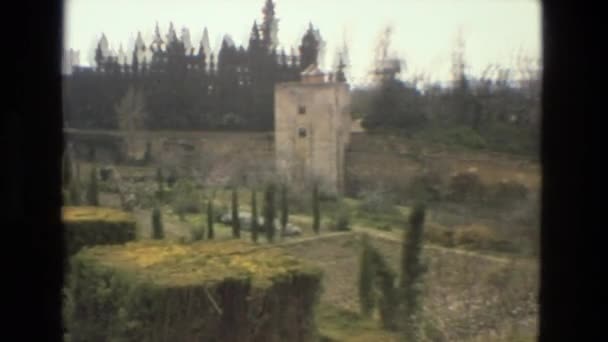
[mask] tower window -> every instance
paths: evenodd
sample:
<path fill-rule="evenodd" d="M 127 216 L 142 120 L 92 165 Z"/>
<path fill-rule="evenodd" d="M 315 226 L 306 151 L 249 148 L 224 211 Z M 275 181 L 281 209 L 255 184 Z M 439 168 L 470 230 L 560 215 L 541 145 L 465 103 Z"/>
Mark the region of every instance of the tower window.
<path fill-rule="evenodd" d="M 306 137 L 307 133 L 305 128 L 299 128 L 298 131 L 299 137 L 303 138 Z"/>
<path fill-rule="evenodd" d="M 298 109 L 298 113 L 301 114 L 305 114 L 306 112 L 306 107 L 304 106 L 299 106 Z"/>

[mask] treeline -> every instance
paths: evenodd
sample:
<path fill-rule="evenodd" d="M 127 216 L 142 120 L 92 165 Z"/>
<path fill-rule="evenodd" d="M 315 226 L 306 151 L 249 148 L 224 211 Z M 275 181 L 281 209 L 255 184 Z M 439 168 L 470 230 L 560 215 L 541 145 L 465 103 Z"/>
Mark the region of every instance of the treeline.
<path fill-rule="evenodd" d="M 370 131 L 380 132 L 393 131 L 413 137 L 449 145 L 461 145 L 466 147 L 529 154 L 538 154 L 538 147 L 540 130 L 540 80 L 537 72 L 530 72 L 528 78 L 516 82 L 510 78 L 507 69 L 498 68 L 494 74 L 487 72 L 480 78 L 467 78 L 463 73 L 455 83 L 449 87 L 428 83 L 420 87 L 420 79 L 403 81 L 393 75 L 383 80 L 374 88 L 356 90 L 353 95 L 353 113 L 362 119 L 362 126 Z"/>
<path fill-rule="evenodd" d="M 147 47 L 139 34 L 132 54 L 131 63 L 127 64 L 125 59 L 107 52 L 108 42 L 104 35 L 100 40 L 95 53 L 96 69 L 74 67 L 71 75 L 64 77 L 64 101 L 65 123 L 68 127 L 87 129 L 119 129 L 116 106 L 125 101 L 130 88 L 135 88 L 130 93 L 142 94 L 145 114 L 141 129 L 172 129 L 203 130 L 226 129 L 273 130 L 274 85 L 278 82 L 298 80 L 301 71 L 311 64 L 317 63 L 320 39 L 319 33 L 311 25 L 302 39 L 298 55 L 292 50 L 288 56 L 283 49 L 278 49 L 276 39 L 277 25 L 273 1 L 267 0 L 263 12 L 263 22 L 259 25 L 254 22 L 247 48 L 235 46 L 230 37 L 225 36 L 217 56 L 209 51 L 202 40 L 197 50 L 190 46 L 189 35 L 185 29 L 179 39 L 172 24 L 164 41 L 157 26 L 153 40 Z"/>

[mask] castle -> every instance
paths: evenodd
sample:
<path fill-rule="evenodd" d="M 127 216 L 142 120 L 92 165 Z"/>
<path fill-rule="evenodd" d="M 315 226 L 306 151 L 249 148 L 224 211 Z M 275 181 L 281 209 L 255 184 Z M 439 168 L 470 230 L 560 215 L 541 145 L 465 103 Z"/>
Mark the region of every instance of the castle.
<path fill-rule="evenodd" d="M 317 181 L 322 190 L 328 193 L 342 193 L 344 189 L 344 159 L 346 147 L 350 140 L 350 132 L 351 126 L 349 85 L 339 77 L 334 81 L 333 75 L 326 75 L 313 64 L 302 72 L 300 82 L 279 83 L 275 87 L 275 106 L 274 110 L 275 134 L 275 156 L 277 174 L 293 186 L 305 186 Z"/>

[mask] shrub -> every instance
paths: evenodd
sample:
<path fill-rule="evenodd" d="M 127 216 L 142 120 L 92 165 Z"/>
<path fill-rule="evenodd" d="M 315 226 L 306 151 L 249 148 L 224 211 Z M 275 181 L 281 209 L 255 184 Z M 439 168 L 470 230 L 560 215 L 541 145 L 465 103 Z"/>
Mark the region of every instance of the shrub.
<path fill-rule="evenodd" d="M 447 197 L 449 200 L 461 202 L 474 202 L 483 200 L 485 193 L 485 188 L 476 170 L 472 169 L 465 172 L 460 172 L 455 174 L 450 178 L 450 182 L 448 188 L 448 193 Z"/>
<path fill-rule="evenodd" d="M 204 240 L 205 234 L 205 227 L 201 225 L 194 227 L 191 230 L 191 240 L 194 241 L 199 241 Z"/>
<path fill-rule="evenodd" d="M 512 242 L 504 238 L 494 230 L 484 225 L 478 224 L 472 224 L 472 225 L 456 227 L 454 236 L 455 244 L 467 248 L 484 250 L 507 251 L 513 251 L 515 247 Z"/>
<path fill-rule="evenodd" d="M 392 196 L 386 191 L 379 189 L 376 190 L 363 192 L 361 196 L 361 201 L 358 208 L 361 212 L 375 214 L 399 214 L 399 212 L 395 206 L 394 200 Z"/>
<path fill-rule="evenodd" d="M 523 184 L 519 182 L 512 180 L 502 180 L 493 187 L 492 196 L 491 201 L 499 205 L 507 205 L 517 203 L 524 200 L 528 197 L 528 188 Z"/>
<path fill-rule="evenodd" d="M 338 206 L 332 215 L 330 225 L 330 229 L 337 231 L 346 231 L 350 230 L 351 216 L 351 212 L 349 207 L 342 202 L 339 202 Z"/>
<path fill-rule="evenodd" d="M 193 183 L 185 179 L 180 179 L 171 190 L 172 196 L 172 206 L 175 212 L 179 215 L 180 219 L 184 220 L 184 215 L 188 213 L 198 213 L 200 210 L 200 205 L 199 196 L 197 192 Z"/>
<path fill-rule="evenodd" d="M 64 309 L 68 331 L 74 341 L 279 341 L 313 342 L 317 331 L 314 320 L 314 309 L 320 289 L 321 271 L 288 255 L 280 248 L 259 249 L 240 241 L 179 244 L 155 241 L 148 241 L 119 246 L 96 247 L 75 255 L 65 291 L 67 299 Z"/>
<path fill-rule="evenodd" d="M 435 202 L 441 199 L 442 180 L 437 172 L 428 172 L 428 171 L 417 175 L 412 178 L 408 185 L 408 194 L 414 201 L 431 202 Z"/>
<path fill-rule="evenodd" d="M 443 226 L 433 225 L 428 224 L 425 230 L 424 235 L 425 239 L 429 242 L 447 247 L 455 247 L 455 238 L 454 229 L 448 228 Z"/>
<path fill-rule="evenodd" d="M 126 243 L 136 238 L 136 223 L 135 219 L 131 214 L 115 209 L 99 207 L 72 207 L 68 206 L 63 208 L 62 213 L 62 218 L 65 228 L 65 238 L 67 251 L 67 255 L 73 255 L 85 246 Z"/>

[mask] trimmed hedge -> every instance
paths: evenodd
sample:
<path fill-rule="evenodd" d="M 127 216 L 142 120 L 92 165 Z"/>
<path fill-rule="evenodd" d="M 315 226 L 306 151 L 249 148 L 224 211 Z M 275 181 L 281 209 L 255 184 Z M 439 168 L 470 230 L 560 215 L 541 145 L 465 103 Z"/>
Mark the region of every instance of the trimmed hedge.
<path fill-rule="evenodd" d="M 136 222 L 134 217 L 130 214 L 116 209 L 97 207 L 63 207 L 62 218 L 65 228 L 65 239 L 68 257 L 73 255 L 86 246 L 116 244 L 120 244 L 136 239 Z"/>
<path fill-rule="evenodd" d="M 242 241 L 233 240 L 220 242 L 201 242 L 189 244 L 178 244 L 162 241 L 131 242 L 124 245 L 100 246 L 84 249 L 73 257 L 66 289 L 65 319 L 70 341 L 225 341 L 244 342 L 313 341 L 318 337 L 314 317 L 314 307 L 317 302 L 320 288 L 321 272 L 289 255 L 279 248 L 262 247 Z"/>

